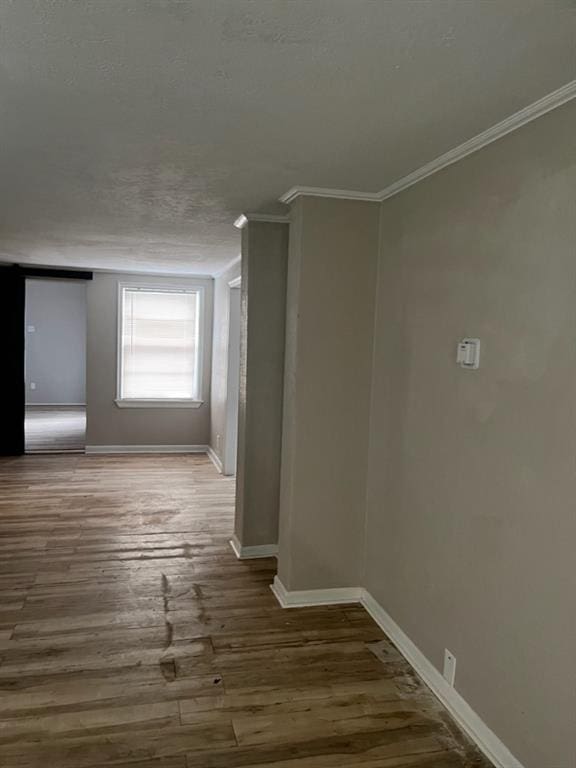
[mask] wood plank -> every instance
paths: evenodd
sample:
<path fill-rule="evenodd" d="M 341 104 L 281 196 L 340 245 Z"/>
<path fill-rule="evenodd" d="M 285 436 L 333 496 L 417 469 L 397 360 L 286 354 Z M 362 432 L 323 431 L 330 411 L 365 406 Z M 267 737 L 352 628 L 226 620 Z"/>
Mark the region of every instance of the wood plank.
<path fill-rule="evenodd" d="M 237 561 L 228 545 L 233 523 L 234 482 L 219 475 L 205 456 L 40 456 L 0 459 L 0 763 L 3 768 L 95 768 L 110 766 L 144 768 L 488 768 L 364 610 L 356 606 L 332 606 L 282 611 L 268 588 L 275 574 L 275 560 Z"/>

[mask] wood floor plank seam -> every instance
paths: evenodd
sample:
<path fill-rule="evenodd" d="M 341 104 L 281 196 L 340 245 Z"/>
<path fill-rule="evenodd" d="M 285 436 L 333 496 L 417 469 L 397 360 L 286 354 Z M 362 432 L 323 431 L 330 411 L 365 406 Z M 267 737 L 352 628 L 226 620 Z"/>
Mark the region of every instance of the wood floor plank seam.
<path fill-rule="evenodd" d="M 362 607 L 324 606 L 282 611 L 270 591 L 277 560 L 237 561 L 227 543 L 233 531 L 234 480 L 219 475 L 205 456 L 183 455 L 69 456 L 42 455 L 0 459 L 0 763 L 3 768 L 322 768 L 488 768 L 473 746 L 466 740 Z"/>

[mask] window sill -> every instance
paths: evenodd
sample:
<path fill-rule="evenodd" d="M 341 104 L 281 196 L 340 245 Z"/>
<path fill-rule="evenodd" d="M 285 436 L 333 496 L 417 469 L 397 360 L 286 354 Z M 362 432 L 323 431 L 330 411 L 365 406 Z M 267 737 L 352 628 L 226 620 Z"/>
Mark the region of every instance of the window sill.
<path fill-rule="evenodd" d="M 120 408 L 199 408 L 203 405 L 204 401 L 200 400 L 180 399 L 182 400 L 172 399 L 157 400 L 151 399 L 115 399 L 116 406 Z"/>

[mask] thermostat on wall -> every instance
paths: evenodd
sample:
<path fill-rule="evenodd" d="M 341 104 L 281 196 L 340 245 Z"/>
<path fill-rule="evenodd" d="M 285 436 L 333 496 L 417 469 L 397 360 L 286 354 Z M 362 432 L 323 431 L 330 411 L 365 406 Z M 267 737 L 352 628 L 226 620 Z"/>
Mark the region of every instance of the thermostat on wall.
<path fill-rule="evenodd" d="M 480 340 L 476 338 L 465 338 L 458 344 L 457 353 L 457 362 L 461 367 L 471 369 L 479 369 L 480 351 Z"/>

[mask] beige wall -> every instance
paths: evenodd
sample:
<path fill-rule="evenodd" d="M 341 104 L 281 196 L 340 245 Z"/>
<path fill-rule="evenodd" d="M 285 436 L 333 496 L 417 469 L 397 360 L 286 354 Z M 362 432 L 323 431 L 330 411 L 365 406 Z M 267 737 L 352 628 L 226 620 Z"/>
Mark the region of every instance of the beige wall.
<path fill-rule="evenodd" d="M 87 435 L 86 442 L 88 446 L 109 445 L 207 445 L 209 440 L 210 418 L 210 389 L 212 318 L 212 279 L 167 278 L 115 273 L 95 273 L 87 289 Z M 199 409 L 177 408 L 119 408 L 115 405 L 117 360 L 117 307 L 119 282 L 134 282 L 156 286 L 164 284 L 189 286 L 202 285 L 205 289 L 205 310 L 204 325 L 205 339 L 203 369 L 203 404 Z"/>
<path fill-rule="evenodd" d="M 224 446 L 226 423 L 227 380 L 229 309 L 229 297 L 230 291 L 229 282 L 240 276 L 241 267 L 240 259 L 226 271 L 214 279 L 214 310 L 213 333 L 212 377 L 211 390 L 211 416 L 210 445 L 222 462 L 224 458 Z"/>
<path fill-rule="evenodd" d="M 431 661 L 441 670 L 444 647 L 457 656 L 456 688 L 527 768 L 571 768 L 576 765 L 575 726 L 576 571 L 574 556 L 576 529 L 576 106 L 572 102 L 383 204 L 382 211 L 371 428 L 364 584 Z M 477 335 L 483 343 L 480 370 L 462 370 L 454 363 L 458 339 Z"/>
<path fill-rule="evenodd" d="M 440 671 L 445 647 L 457 655 L 456 690 L 527 768 L 574 768 L 574 718 L 576 711 L 576 630 L 574 549 L 576 530 L 576 102 L 547 115 L 380 205 L 301 196 L 293 205 L 288 276 L 280 532 L 279 577 L 289 591 L 363 585 Z M 462 370 L 455 362 L 457 341 L 466 336 L 480 336 L 483 351 L 479 371 Z"/>
<path fill-rule="evenodd" d="M 378 204 L 303 197 L 292 208 L 289 258 L 283 450 L 282 455 L 281 522 L 279 575 L 285 587 L 290 590 L 354 586 L 359 584 L 363 540 L 373 324 L 379 208 Z"/>
<path fill-rule="evenodd" d="M 242 546 L 256 546 L 277 544 L 278 539 L 278 518 L 280 475 L 285 325 L 286 277 L 288 249 L 288 224 L 279 223 L 249 222 L 242 231 L 241 337 L 236 508 L 235 533 Z"/>

